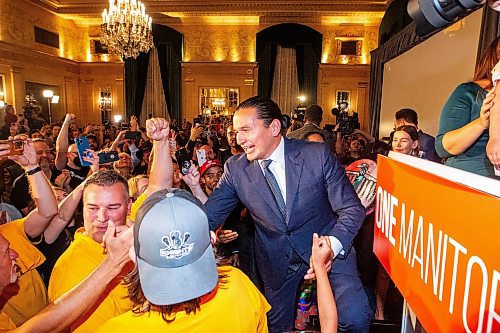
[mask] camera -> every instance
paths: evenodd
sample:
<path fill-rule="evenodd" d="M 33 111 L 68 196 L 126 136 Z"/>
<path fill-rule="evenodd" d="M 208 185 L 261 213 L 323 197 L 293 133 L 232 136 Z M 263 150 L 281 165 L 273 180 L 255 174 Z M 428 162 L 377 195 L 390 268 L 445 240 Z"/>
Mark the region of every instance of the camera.
<path fill-rule="evenodd" d="M 18 155 L 22 155 L 24 151 L 24 141 L 22 140 L 2 140 L 1 139 L 0 144 L 8 144 L 10 152 L 8 156 Z"/>
<path fill-rule="evenodd" d="M 352 113 L 354 114 L 349 115 L 349 105 L 347 101 L 342 101 L 338 103 L 338 107 L 331 110 L 332 115 L 336 116 L 336 124 L 339 125 L 338 130 L 340 132 L 344 135 L 353 133 L 355 129 L 359 129 L 360 125 L 357 111 Z"/>
<path fill-rule="evenodd" d="M 300 104 L 294 109 L 292 116 L 293 121 L 294 120 L 303 122 L 305 117 L 305 113 L 306 107 Z"/>

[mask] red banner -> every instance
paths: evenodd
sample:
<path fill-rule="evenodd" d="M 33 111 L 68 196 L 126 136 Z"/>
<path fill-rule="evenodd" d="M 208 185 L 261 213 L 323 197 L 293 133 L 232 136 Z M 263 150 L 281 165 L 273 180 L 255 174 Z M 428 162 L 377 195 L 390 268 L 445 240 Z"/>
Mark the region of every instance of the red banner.
<path fill-rule="evenodd" d="M 500 198 L 379 155 L 375 215 L 375 231 L 374 252 L 424 327 L 429 332 L 500 332 L 500 301 L 498 284 L 500 279 L 500 248 L 498 239 L 500 234 Z M 440 166 L 443 172 L 447 173 L 448 167 Z"/>

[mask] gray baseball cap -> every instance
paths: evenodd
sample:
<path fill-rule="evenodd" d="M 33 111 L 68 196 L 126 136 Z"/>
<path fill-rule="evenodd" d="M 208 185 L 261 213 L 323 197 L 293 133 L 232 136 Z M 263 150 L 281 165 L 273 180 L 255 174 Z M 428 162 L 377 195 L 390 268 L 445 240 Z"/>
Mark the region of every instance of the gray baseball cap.
<path fill-rule="evenodd" d="M 194 299 L 210 292 L 216 287 L 218 279 L 218 273 L 213 250 L 211 246 L 207 215 L 201 202 L 188 192 L 180 189 L 166 189 L 157 192 L 148 197 L 137 212 L 134 228 L 134 242 L 141 287 L 147 300 L 156 305 L 171 305 Z"/>

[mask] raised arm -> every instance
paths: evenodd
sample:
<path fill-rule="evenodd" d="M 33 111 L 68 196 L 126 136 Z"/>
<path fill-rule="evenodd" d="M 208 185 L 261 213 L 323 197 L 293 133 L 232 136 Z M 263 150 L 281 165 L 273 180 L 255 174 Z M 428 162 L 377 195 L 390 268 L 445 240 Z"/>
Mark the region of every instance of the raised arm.
<path fill-rule="evenodd" d="M 146 120 L 146 128 L 148 137 L 150 138 L 153 144 L 152 154 L 153 158 L 150 165 L 149 182 L 148 187 L 145 192 L 147 196 L 148 196 L 157 191 L 166 188 L 171 188 L 173 183 L 173 170 L 172 159 L 170 155 L 170 148 L 168 140 L 168 136 L 170 131 L 169 122 L 163 118 L 154 118 Z"/>
<path fill-rule="evenodd" d="M 329 267 L 329 263 L 331 259 L 332 253 L 327 237 L 320 238 L 315 232 L 313 236 L 311 263 L 316 274 L 317 292 L 318 310 L 322 333 L 336 333 L 337 331 L 338 319 L 336 305 L 333 294 L 328 275 Z"/>
<path fill-rule="evenodd" d="M 113 142 L 109 150 L 110 151 L 118 151 L 118 145 L 124 141 L 124 136 L 126 132 L 126 130 L 121 130 L 118 135 Z"/>
<path fill-rule="evenodd" d="M 57 238 L 71 220 L 83 194 L 83 188 L 86 182 L 84 181 L 79 185 L 65 198 L 59 203 L 57 215 L 52 220 L 44 232 L 44 238 L 47 244 L 52 244 Z M 99 171 L 99 158 L 97 153 L 92 150 L 88 149 L 88 154 L 84 158 L 85 161 L 92 163 L 91 169 L 91 173 Z"/>
<path fill-rule="evenodd" d="M 487 155 L 489 159 L 494 166 L 498 170 L 495 172 L 500 172 L 500 77 L 499 80 L 496 80 L 496 85 L 492 90 L 493 99 L 493 103 L 490 110 L 490 116 L 489 139 L 486 148 Z M 500 61 L 496 67 L 500 67 Z M 493 75 L 493 79 L 496 79 L 496 75 Z M 500 72 L 500 68 L 498 68 L 497 72 Z"/>
<path fill-rule="evenodd" d="M 441 115 L 440 122 L 439 133 L 436 139 L 435 147 L 440 157 L 449 157 L 463 153 L 467 149 L 476 141 L 489 126 L 490 109 L 492 105 L 493 95 L 490 91 L 484 99 L 480 111 L 480 116 L 471 121 L 468 116 L 471 112 L 472 105 L 468 96 L 459 96 L 466 93 L 457 88 L 443 108 Z"/>
<path fill-rule="evenodd" d="M 109 221 L 107 230 L 104 236 L 103 241 L 106 247 L 107 255 L 101 264 L 84 280 L 74 288 L 50 304 L 44 309 L 26 322 L 20 327 L 6 332 L 19 333 L 46 333 L 60 332 L 66 329 L 92 306 L 101 296 L 110 282 L 121 272 L 126 263 L 130 261 L 128 253 L 133 241 L 133 234 L 132 229 L 130 229 L 118 237 L 115 236 L 115 226 L 113 222 Z"/>
<path fill-rule="evenodd" d="M 44 233 L 44 239 L 47 244 L 52 244 L 57 238 L 71 220 L 76 209 L 81 199 L 83 192 L 83 187 L 86 182 L 83 182 L 75 188 L 70 194 L 59 203 L 59 209 L 58 213 L 52 220 L 46 229 Z"/>
<path fill-rule="evenodd" d="M 51 186 L 45 175 L 41 170 L 37 162 L 36 154 L 33 142 L 29 140 L 24 143 L 24 150 L 23 155 L 8 157 L 16 162 L 25 170 L 31 189 L 31 194 L 36 203 L 37 209 L 28 214 L 25 221 L 25 231 L 28 236 L 32 237 L 36 237 L 43 233 L 52 219 L 57 213 L 57 201 Z"/>
<path fill-rule="evenodd" d="M 58 170 L 61 170 L 65 168 L 67 161 L 67 154 L 69 143 L 68 135 L 70 123 L 76 118 L 74 114 L 67 114 L 62 125 L 60 131 L 56 141 L 56 154 L 55 165 Z"/>

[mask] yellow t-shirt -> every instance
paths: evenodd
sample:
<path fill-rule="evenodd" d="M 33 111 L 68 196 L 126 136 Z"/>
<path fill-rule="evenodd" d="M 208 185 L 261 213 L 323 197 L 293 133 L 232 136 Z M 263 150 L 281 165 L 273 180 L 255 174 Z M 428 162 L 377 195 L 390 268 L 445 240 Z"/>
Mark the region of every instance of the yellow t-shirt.
<path fill-rule="evenodd" d="M 162 319 L 161 314 L 157 312 L 153 312 L 137 315 L 130 311 L 108 321 L 95 332 L 99 333 L 119 332 L 124 333 L 146 332 L 151 333 L 162 332 L 175 333 L 179 332 L 228 333 L 246 333 L 251 332 L 264 333 L 268 332 L 266 313 L 270 310 L 270 306 L 262 295 L 245 274 L 236 268 L 230 267 L 220 267 L 219 272 L 228 276 L 225 284 L 220 285 L 214 298 L 202 305 L 200 310 L 193 314 L 188 315 L 184 312 L 177 313 L 173 322 L 168 323 Z"/>
<path fill-rule="evenodd" d="M 0 225 L 0 232 L 10 243 L 10 248 L 17 252 L 19 256 L 16 260 L 22 272 L 27 272 L 19 278 L 17 284 L 12 284 L 6 287 L 0 298 L 7 300 L 4 306 L 0 310 L 6 314 L 12 321 L 18 327 L 41 310 L 48 305 L 46 288 L 36 268 L 44 262 L 45 258 L 41 252 L 29 241 L 24 230 L 25 217 L 2 225 Z"/>
<path fill-rule="evenodd" d="M 132 222 L 135 222 L 135 218 L 138 210 L 147 197 L 146 193 L 142 193 L 133 203 L 130 210 L 128 217 Z"/>
<path fill-rule="evenodd" d="M 16 328 L 16 326 L 11 320 L 8 315 L 0 311 L 0 330 L 8 330 Z"/>
<path fill-rule="evenodd" d="M 84 228 L 79 228 L 75 234 L 75 240 L 61 256 L 56 263 L 51 275 L 48 291 L 50 300 L 53 301 L 77 285 L 87 277 L 105 258 L 101 245 L 85 234 Z M 121 278 L 115 278 L 108 286 L 98 302 L 84 315 L 72 325 L 72 330 L 79 333 L 86 332 L 93 333 L 102 323 L 131 309 L 131 303 L 127 296 L 127 289 L 121 282 Z"/>

